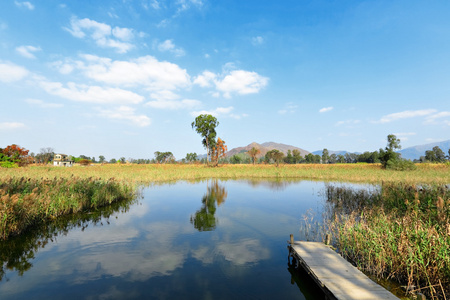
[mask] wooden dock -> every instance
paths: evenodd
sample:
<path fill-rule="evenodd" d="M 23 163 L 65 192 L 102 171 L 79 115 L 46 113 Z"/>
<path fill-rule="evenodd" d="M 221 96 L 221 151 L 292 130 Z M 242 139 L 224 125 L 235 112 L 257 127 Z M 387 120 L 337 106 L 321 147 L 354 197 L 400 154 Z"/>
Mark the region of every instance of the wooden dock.
<path fill-rule="evenodd" d="M 328 246 L 322 243 L 316 242 L 291 242 L 289 247 L 289 253 L 306 271 L 311 276 L 330 299 L 356 299 L 360 300 L 365 299 L 399 299 L 387 290 L 373 281 Z"/>

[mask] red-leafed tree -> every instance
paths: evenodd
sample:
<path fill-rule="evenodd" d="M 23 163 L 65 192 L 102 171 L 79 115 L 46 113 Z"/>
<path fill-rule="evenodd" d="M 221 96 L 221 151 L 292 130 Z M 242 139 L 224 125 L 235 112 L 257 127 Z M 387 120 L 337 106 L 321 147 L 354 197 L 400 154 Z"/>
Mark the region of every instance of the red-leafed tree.
<path fill-rule="evenodd" d="M 11 144 L 13 145 L 8 146 L 1 151 L 4 157 L 7 157 L 10 162 L 15 163 L 21 166 L 28 164 L 30 161 L 30 156 L 28 155 L 29 151 L 15 144 Z"/>
<path fill-rule="evenodd" d="M 222 139 L 218 138 L 218 139 L 214 148 L 212 149 L 211 154 L 211 158 L 212 166 L 217 166 L 220 158 L 225 157 L 225 153 L 227 152 L 227 147 Z"/>

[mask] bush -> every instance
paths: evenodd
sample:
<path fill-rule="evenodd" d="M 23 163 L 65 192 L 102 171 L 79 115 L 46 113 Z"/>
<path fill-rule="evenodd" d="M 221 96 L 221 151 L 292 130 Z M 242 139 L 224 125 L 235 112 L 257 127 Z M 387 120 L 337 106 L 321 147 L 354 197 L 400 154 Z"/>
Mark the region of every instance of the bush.
<path fill-rule="evenodd" d="M 11 161 L 0 161 L 0 167 L 9 168 L 15 168 L 19 167 L 18 164 Z"/>
<path fill-rule="evenodd" d="M 396 159 L 394 160 L 388 160 L 386 164 L 386 169 L 397 170 L 399 171 L 414 170 L 417 168 L 413 161 L 408 160 Z"/>

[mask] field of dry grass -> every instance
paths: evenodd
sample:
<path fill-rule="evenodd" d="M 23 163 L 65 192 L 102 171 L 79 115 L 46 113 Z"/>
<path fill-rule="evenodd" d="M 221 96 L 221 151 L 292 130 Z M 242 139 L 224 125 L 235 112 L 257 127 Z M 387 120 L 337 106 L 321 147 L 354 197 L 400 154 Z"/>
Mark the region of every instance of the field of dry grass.
<path fill-rule="evenodd" d="M 76 177 L 83 178 L 100 178 L 104 180 L 112 178 L 134 184 L 181 180 L 193 180 L 211 178 L 223 178 L 232 179 L 245 178 L 249 179 L 254 178 L 277 178 L 281 179 L 294 178 L 309 180 L 376 183 L 387 182 L 422 183 L 429 183 L 446 184 L 450 183 L 450 164 L 418 164 L 416 170 L 410 171 L 398 171 L 381 169 L 380 165 L 368 164 L 343 164 L 325 165 L 315 164 L 281 165 L 277 168 L 273 165 L 222 165 L 216 168 L 207 167 L 203 165 L 175 164 L 156 164 L 148 165 L 126 164 L 108 164 L 106 165 L 78 166 L 67 168 L 48 166 L 31 166 L 20 168 L 0 170 L 0 180 L 12 177 L 22 177 L 36 179 L 44 178 L 48 179 Z"/>

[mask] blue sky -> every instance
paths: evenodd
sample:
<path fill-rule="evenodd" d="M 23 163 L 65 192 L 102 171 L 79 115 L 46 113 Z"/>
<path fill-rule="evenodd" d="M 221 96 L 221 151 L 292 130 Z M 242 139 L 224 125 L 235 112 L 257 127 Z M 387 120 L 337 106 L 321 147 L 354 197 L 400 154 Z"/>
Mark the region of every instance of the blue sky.
<path fill-rule="evenodd" d="M 189 126 L 199 113 L 215 114 L 220 123 L 216 131 L 230 148 L 271 141 L 293 145 L 309 151 L 322 150 L 373 151 L 385 146 L 387 134 L 396 134 L 404 147 L 450 139 L 450 1 L 271 1 L 150 0 L 98 1 L 17 1 L 1 0 L 0 8 L 0 148 L 15 143 L 37 153 L 44 147 L 52 147 L 58 153 L 111 158 L 154 158 L 154 151 L 171 151 L 178 160 L 190 152 L 205 153 L 199 135 Z"/>

